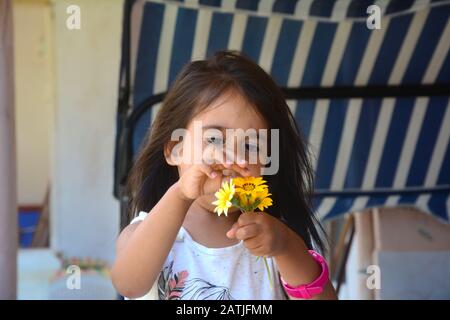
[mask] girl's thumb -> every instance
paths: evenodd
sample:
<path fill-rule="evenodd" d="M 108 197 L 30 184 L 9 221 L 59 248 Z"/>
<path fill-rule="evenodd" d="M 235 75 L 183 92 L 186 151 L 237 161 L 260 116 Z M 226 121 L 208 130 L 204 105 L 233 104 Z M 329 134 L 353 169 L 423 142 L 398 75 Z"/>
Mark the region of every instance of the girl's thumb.
<path fill-rule="evenodd" d="M 230 230 L 226 233 L 226 236 L 231 239 L 235 238 L 235 235 L 238 228 L 238 223 L 236 223 L 238 222 L 234 223 Z"/>

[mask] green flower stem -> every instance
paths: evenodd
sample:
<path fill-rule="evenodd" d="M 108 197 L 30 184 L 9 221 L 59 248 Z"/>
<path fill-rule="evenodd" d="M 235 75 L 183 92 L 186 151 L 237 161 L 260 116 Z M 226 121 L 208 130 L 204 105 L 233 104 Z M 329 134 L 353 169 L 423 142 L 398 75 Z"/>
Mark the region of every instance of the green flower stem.
<path fill-rule="evenodd" d="M 268 275 L 271 289 L 273 290 L 273 283 L 271 274 L 268 264 L 267 260 L 264 256 L 264 259 L 263 257 L 265 265 Z"/>
<path fill-rule="evenodd" d="M 260 260 L 258 259 L 263 258 L 266 270 L 267 271 L 270 283 L 270 286 L 272 290 L 273 288 L 273 282 L 269 266 L 266 258 L 264 257 L 258 256 L 257 255 L 256 260 Z"/>
<path fill-rule="evenodd" d="M 235 197 L 234 196 L 231 202 L 234 204 L 232 205 L 234 205 L 240 209 L 241 213 L 250 212 L 255 210 L 260 201 L 257 198 L 257 201 L 251 206 L 253 207 L 245 207 L 241 205 L 239 199 Z M 271 289 L 273 290 L 273 284 L 272 277 L 268 263 L 266 258 L 264 257 L 262 257 L 263 258 L 265 266 L 269 279 Z M 258 256 L 257 259 L 262 258 L 259 256 Z M 247 198 L 249 199 L 249 197 L 247 194 Z"/>

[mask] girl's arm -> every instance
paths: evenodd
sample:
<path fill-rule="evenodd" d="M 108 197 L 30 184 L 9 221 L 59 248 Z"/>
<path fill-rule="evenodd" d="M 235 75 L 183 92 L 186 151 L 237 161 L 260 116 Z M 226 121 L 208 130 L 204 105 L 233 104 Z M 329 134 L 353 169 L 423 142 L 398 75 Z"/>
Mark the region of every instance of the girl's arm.
<path fill-rule="evenodd" d="M 244 244 L 251 253 L 256 256 L 274 257 L 276 264 L 283 279 L 290 285 L 295 287 L 304 284 L 310 283 L 316 279 L 320 274 L 321 270 L 319 265 L 310 255 L 307 247 L 301 237 L 279 220 L 271 215 L 259 212 L 250 212 L 241 214 L 238 220 L 227 233 L 228 238 L 236 238 L 244 241 Z M 314 299 L 337 299 L 334 289 L 329 280 L 322 293 L 314 297 Z"/>
<path fill-rule="evenodd" d="M 116 260 L 112 268 L 112 281 L 117 291 L 124 296 L 131 298 L 140 297 L 148 293 L 160 272 L 190 206 L 194 200 L 200 196 L 213 193 L 220 187 L 223 168 L 233 168 L 246 177 L 250 174 L 243 163 L 242 166 L 223 164 L 214 169 L 207 164 L 192 165 L 164 195 L 143 221 L 126 227 L 120 235 L 117 243 Z"/>
<path fill-rule="evenodd" d="M 290 229 L 286 228 L 288 230 L 287 237 L 287 244 L 284 250 L 274 257 L 281 275 L 285 281 L 294 287 L 303 284 L 310 283 L 316 279 L 320 275 L 321 269 L 319 265 L 311 256 L 308 251 L 308 249 L 302 239 Z M 335 291 L 329 279 L 321 294 L 313 297 L 312 299 L 337 299 Z M 290 297 L 290 299 L 297 300 L 296 298 Z"/>
<path fill-rule="evenodd" d="M 176 238 L 178 232 L 183 222 L 188 209 L 193 200 L 181 197 L 180 195 L 178 181 L 170 188 L 150 212 L 148 216 L 141 222 L 127 226 L 120 235 L 117 242 L 116 260 L 112 269 L 112 281 L 117 291 L 124 296 L 131 298 L 135 298 L 145 295 L 149 291 L 157 277 Z"/>

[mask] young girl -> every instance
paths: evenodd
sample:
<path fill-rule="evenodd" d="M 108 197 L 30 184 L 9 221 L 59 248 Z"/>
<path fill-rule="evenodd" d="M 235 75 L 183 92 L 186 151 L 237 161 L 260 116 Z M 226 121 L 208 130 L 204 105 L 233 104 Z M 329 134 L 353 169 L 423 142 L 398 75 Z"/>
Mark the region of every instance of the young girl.
<path fill-rule="evenodd" d="M 313 179 L 307 146 L 296 126 L 295 121 L 279 88 L 265 71 L 245 56 L 233 51 L 220 51 L 208 60 L 194 61 L 184 67 L 167 94 L 144 145 L 135 162 L 129 178 L 130 214 L 135 218 L 121 233 L 117 242 L 117 258 L 112 269 L 112 280 L 119 293 L 128 298 L 142 297 L 157 285 L 159 299 L 333 299 L 337 297 L 329 280 L 326 263 L 312 248 L 324 249 L 316 226 L 320 227 L 311 210 L 311 199 Z M 214 194 L 224 182 L 234 176 L 247 177 L 260 175 L 262 163 L 250 163 L 248 154 L 258 151 L 260 141 L 244 141 L 246 156 L 231 162 L 221 160 L 197 162 L 191 160 L 196 147 L 214 148 L 225 145 L 224 137 L 226 129 L 279 129 L 279 153 L 270 155 L 279 159 L 279 168 L 275 174 L 264 176 L 272 195 L 273 205 L 264 212 L 241 213 L 238 209 L 230 208 L 227 216 L 214 214 Z M 199 142 L 194 141 L 195 127 L 199 122 L 204 130 L 215 129 L 204 135 Z M 179 129 L 185 129 L 186 134 L 181 141 L 173 141 L 172 134 Z M 266 257 L 270 273 L 266 269 L 264 261 L 256 257 Z"/>

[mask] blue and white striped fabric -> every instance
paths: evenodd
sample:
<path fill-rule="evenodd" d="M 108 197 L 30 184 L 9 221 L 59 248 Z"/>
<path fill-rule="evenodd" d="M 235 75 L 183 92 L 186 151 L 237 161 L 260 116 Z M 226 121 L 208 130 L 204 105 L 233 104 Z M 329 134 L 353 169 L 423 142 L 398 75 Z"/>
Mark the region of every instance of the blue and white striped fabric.
<path fill-rule="evenodd" d="M 379 6 L 382 14 L 386 16 L 401 14 L 418 10 L 444 2 L 446 0 L 381 0 L 377 1 L 371 0 L 157 0 L 150 0 L 159 3 L 175 2 L 180 6 L 187 8 L 194 8 L 213 9 L 220 12 L 239 13 L 244 13 L 249 15 L 268 16 L 279 15 L 286 18 L 303 20 L 308 19 L 317 19 L 323 21 L 340 21 L 344 19 L 367 19 L 367 9 L 370 5 L 375 4 Z"/>
<path fill-rule="evenodd" d="M 154 94 L 165 92 L 183 65 L 191 60 L 202 59 L 220 49 L 235 49 L 244 52 L 271 74 L 279 85 L 285 87 L 315 87 L 426 84 L 450 84 L 450 1 L 417 0 L 387 1 L 350 0 L 250 1 L 237 0 L 231 1 L 147 1 L 141 0 L 134 5 L 132 16 L 133 25 L 132 42 L 133 106 L 137 107 Z M 316 157 L 314 162 L 316 173 L 316 208 L 321 219 L 374 206 L 415 205 L 445 221 L 449 222 L 450 202 L 450 102 L 448 96 L 429 97 L 313 100 L 287 101 L 307 138 Z M 383 13 L 381 30 L 369 30 L 366 25 L 366 7 L 374 3 L 379 4 Z M 137 150 L 158 106 L 141 118 L 135 130 L 133 152 Z"/>

